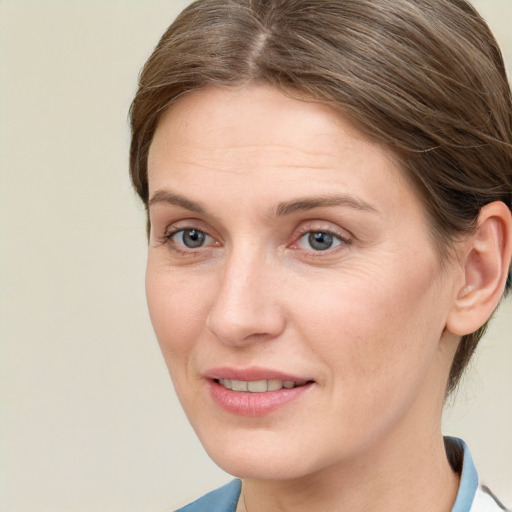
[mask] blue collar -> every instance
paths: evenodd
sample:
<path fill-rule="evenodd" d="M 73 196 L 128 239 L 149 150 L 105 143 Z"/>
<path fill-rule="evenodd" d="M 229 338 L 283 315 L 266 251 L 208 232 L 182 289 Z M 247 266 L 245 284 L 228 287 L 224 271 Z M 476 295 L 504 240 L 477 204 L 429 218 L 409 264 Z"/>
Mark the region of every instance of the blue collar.
<path fill-rule="evenodd" d="M 222 487 L 207 494 L 201 498 L 186 506 L 174 512 L 235 512 L 241 489 L 241 481 L 237 479 L 227 484 Z"/>
<path fill-rule="evenodd" d="M 472 458 L 468 447 L 465 442 L 458 438 L 452 437 L 445 437 L 445 443 L 449 445 L 450 443 L 462 453 L 462 470 L 459 488 L 455 502 L 451 512 L 466 512 L 470 510 L 479 485 L 479 478 Z"/>

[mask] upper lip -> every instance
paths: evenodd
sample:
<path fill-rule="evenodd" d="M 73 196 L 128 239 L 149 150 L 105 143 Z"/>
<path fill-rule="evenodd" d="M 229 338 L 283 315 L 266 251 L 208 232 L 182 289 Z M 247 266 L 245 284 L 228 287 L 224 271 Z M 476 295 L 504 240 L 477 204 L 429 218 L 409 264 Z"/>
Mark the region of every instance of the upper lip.
<path fill-rule="evenodd" d="M 219 367 L 208 370 L 205 374 L 205 377 L 212 380 L 225 379 L 245 381 L 275 380 L 290 381 L 311 381 L 312 379 L 303 376 L 299 376 L 284 372 L 260 367 L 236 368 L 238 367 Z"/>

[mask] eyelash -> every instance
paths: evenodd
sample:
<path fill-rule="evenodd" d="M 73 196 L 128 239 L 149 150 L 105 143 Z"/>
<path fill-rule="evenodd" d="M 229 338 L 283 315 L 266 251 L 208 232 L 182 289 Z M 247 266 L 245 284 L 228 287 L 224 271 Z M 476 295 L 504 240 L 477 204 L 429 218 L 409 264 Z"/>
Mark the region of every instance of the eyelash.
<path fill-rule="evenodd" d="M 307 254 L 307 256 L 313 258 L 331 255 L 346 246 L 351 244 L 351 238 L 336 231 L 331 228 L 324 228 L 317 223 L 307 223 L 299 228 L 293 236 L 294 241 L 291 245 L 292 248 L 297 247 L 297 249 Z M 324 250 L 314 250 L 313 248 L 307 249 L 301 249 L 297 246 L 302 239 L 309 234 L 320 234 L 327 235 L 340 242 L 339 244 L 333 247 L 330 247 Z"/>
<path fill-rule="evenodd" d="M 205 231 L 192 226 L 185 226 L 181 227 L 177 227 L 170 232 L 165 235 L 161 240 L 162 244 L 167 245 L 172 251 L 181 256 L 196 256 L 199 250 L 204 250 L 205 246 L 200 246 L 196 249 L 192 248 L 187 248 L 183 249 L 184 246 L 180 245 L 173 241 L 173 237 L 182 232 L 195 231 L 202 234 L 207 238 L 214 240 L 214 238 Z"/>
<path fill-rule="evenodd" d="M 351 239 L 329 228 L 323 228 L 313 224 L 307 224 L 300 227 L 300 229 L 293 234 L 292 238 L 294 242 L 288 246 L 293 249 L 297 249 L 311 257 L 319 257 L 330 254 L 337 251 L 340 246 L 342 247 L 351 244 Z M 202 234 L 208 239 L 216 240 L 204 230 L 198 228 L 193 226 L 177 226 L 161 238 L 161 243 L 168 246 L 174 252 L 180 256 L 196 256 L 201 252 L 211 247 L 211 245 L 202 245 L 196 248 L 182 248 L 184 246 L 175 242 L 173 239 L 179 233 L 190 231 L 195 231 Z M 323 250 L 305 249 L 298 247 L 299 242 L 308 234 L 319 234 L 326 235 L 339 242 L 334 248 L 330 247 Z"/>

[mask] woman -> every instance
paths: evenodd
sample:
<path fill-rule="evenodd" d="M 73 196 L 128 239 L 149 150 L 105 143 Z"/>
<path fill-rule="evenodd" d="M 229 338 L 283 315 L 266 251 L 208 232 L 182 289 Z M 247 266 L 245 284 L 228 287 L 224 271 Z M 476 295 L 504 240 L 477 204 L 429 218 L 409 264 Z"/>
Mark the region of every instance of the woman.
<path fill-rule="evenodd" d="M 146 282 L 150 316 L 180 401 L 205 449 L 219 466 L 240 479 L 184 508 L 188 511 L 250 512 L 267 511 L 366 510 L 484 511 L 501 510 L 498 500 L 481 487 L 468 449 L 460 439 L 443 439 L 440 424 L 444 398 L 454 389 L 506 287 L 512 251 L 512 104 L 500 53 L 486 25 L 470 5 L 461 0 L 201 0 L 188 7 L 168 29 L 144 68 L 132 107 L 131 177 L 148 211 L 149 250 Z"/>

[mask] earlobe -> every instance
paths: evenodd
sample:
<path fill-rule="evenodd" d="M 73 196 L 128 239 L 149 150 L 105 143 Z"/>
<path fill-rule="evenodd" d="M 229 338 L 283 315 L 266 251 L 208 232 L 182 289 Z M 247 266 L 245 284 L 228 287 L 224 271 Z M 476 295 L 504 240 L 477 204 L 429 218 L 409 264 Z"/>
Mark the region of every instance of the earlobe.
<path fill-rule="evenodd" d="M 464 283 L 457 291 L 454 303 L 447 320 L 446 329 L 455 334 L 461 336 L 472 333 L 482 326 L 492 314 L 503 294 L 509 270 L 512 252 L 512 216 L 508 207 L 502 202 L 497 201 L 486 205 L 481 210 L 478 218 L 477 229 L 467 239 L 464 244 L 464 249 L 461 262 L 464 270 Z"/>

